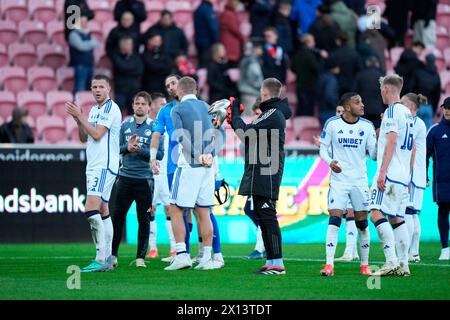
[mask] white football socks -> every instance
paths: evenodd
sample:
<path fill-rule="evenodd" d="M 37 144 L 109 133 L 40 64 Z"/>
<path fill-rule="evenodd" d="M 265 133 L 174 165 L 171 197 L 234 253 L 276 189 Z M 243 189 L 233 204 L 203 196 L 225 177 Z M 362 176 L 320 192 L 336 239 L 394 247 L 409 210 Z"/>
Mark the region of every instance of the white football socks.
<path fill-rule="evenodd" d="M 155 220 L 151 221 L 150 220 L 150 225 L 149 242 L 150 250 L 156 249 L 157 248 L 156 244 L 157 236 L 157 224 Z"/>
<path fill-rule="evenodd" d="M 88 221 L 90 225 L 91 233 L 96 249 L 96 261 L 101 262 L 99 263 L 104 263 L 106 258 L 105 255 L 105 233 L 104 226 L 103 222 L 99 213 L 88 217 Z"/>
<path fill-rule="evenodd" d="M 356 226 L 355 221 L 354 219 L 349 221 L 347 220 L 345 221 L 346 231 L 346 246 L 344 254 L 349 254 L 354 255 L 354 254 L 356 250 L 357 236 L 357 231 L 358 233 Z"/>
<path fill-rule="evenodd" d="M 384 254 L 387 262 L 394 264 L 396 267 L 398 264 L 398 262 L 395 250 L 395 244 L 394 233 L 392 228 L 390 224 L 386 221 L 378 225 L 376 228 L 379 238 L 383 247 Z"/>
<path fill-rule="evenodd" d="M 326 238 L 326 264 L 334 265 L 334 261 L 335 253 L 337 245 L 339 229 L 336 225 L 330 224 L 328 226 Z"/>
<path fill-rule="evenodd" d="M 109 215 L 106 219 L 102 218 L 103 222 L 105 238 L 105 258 L 108 258 L 112 253 L 112 243 L 114 232 L 112 220 L 110 216 Z"/>
<path fill-rule="evenodd" d="M 393 230 L 395 237 L 395 243 L 398 259 L 400 263 L 407 267 L 408 265 L 408 255 L 410 242 L 410 238 L 406 224 L 407 223 L 402 223 L 402 224 L 398 226 Z"/>
<path fill-rule="evenodd" d="M 359 238 L 360 252 L 361 265 L 368 265 L 369 263 L 370 242 L 370 236 L 369 227 L 367 227 L 363 230 L 358 229 L 359 234 Z"/>
<path fill-rule="evenodd" d="M 176 250 L 175 249 L 175 245 L 176 243 L 173 232 L 171 220 L 166 220 L 166 228 L 169 239 L 170 245 L 170 251 Z"/>
<path fill-rule="evenodd" d="M 413 234 L 410 245 L 410 250 L 409 248 L 410 253 L 414 256 L 419 255 L 420 239 L 421 232 L 421 228 L 419 216 L 418 214 L 414 214 L 413 216 L 414 224 L 414 229 Z"/>
<path fill-rule="evenodd" d="M 201 259 L 201 261 L 206 261 L 211 259 L 212 257 L 212 246 L 204 246 L 203 249 L 203 255 Z"/>

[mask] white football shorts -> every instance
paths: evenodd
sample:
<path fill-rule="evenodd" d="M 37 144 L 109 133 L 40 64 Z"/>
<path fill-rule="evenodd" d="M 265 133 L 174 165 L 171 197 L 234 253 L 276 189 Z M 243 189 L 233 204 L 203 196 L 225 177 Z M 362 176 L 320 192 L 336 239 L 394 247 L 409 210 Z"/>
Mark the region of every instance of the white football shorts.
<path fill-rule="evenodd" d="M 106 169 L 94 169 L 86 172 L 87 195 L 91 195 L 100 197 L 103 202 L 108 202 L 110 198 L 111 192 L 117 176 L 110 171 Z"/>
<path fill-rule="evenodd" d="M 353 208 L 355 212 L 362 211 L 367 211 L 369 203 L 369 192 L 368 187 L 364 186 L 346 185 L 341 184 L 336 186 L 331 183 L 328 195 L 328 210 L 338 209 L 344 211 L 349 208 Z"/>
<path fill-rule="evenodd" d="M 370 209 L 380 210 L 382 214 L 392 217 L 404 217 L 406 208 L 408 204 L 409 197 L 408 192 L 408 187 L 403 184 L 386 180 L 386 187 L 385 191 L 382 191 L 377 188 L 378 173 L 374 176 L 372 186 L 370 190 L 371 194 Z"/>

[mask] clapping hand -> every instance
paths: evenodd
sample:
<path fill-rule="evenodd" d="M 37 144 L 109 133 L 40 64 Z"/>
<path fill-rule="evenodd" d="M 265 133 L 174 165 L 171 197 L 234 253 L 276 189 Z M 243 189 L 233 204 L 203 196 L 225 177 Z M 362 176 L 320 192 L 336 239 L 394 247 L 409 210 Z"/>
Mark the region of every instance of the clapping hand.
<path fill-rule="evenodd" d="M 141 149 L 139 145 L 137 143 L 138 136 L 135 134 L 129 139 L 128 143 L 128 147 L 127 148 L 130 153 L 139 152 Z"/>

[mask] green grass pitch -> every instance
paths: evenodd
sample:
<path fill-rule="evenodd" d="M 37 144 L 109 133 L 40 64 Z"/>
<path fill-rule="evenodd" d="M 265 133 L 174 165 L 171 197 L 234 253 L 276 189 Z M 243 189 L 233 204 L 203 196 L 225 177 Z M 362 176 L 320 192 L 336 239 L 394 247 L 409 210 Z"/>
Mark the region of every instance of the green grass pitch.
<path fill-rule="evenodd" d="M 220 300 L 229 299 L 237 300 L 294 299 L 345 299 L 450 299 L 450 262 L 437 260 L 440 250 L 439 243 L 422 243 L 421 248 L 422 263 L 411 265 L 412 277 L 386 277 L 380 279 L 380 289 L 367 289 L 368 278 L 360 275 L 358 263 L 335 263 L 335 277 L 324 278 L 319 275 L 319 271 L 324 263 L 324 244 L 283 245 L 287 274 L 283 276 L 263 276 L 252 273 L 263 264 L 262 260 L 246 260 L 242 258 L 252 250 L 252 245 L 224 245 L 223 249 L 226 265 L 224 269 L 208 271 L 186 270 L 171 272 L 162 270 L 166 265 L 158 259 L 147 260 L 147 269 L 139 269 L 128 265 L 134 258 L 136 246 L 122 245 L 120 249 L 119 267 L 115 271 L 104 273 L 81 273 L 80 290 L 68 290 L 66 281 L 71 275 L 66 272 L 69 265 L 76 265 L 83 267 L 89 263 L 94 253 L 93 244 L 17 245 L 0 245 L 0 299 L 159 299 L 171 300 L 198 299 Z M 384 258 L 379 244 L 373 244 L 370 257 L 371 265 L 381 265 Z M 160 254 L 167 254 L 168 246 L 160 246 Z M 344 245 L 340 244 L 337 251 L 337 256 L 341 256 Z M 198 248 L 193 248 L 194 255 Z"/>

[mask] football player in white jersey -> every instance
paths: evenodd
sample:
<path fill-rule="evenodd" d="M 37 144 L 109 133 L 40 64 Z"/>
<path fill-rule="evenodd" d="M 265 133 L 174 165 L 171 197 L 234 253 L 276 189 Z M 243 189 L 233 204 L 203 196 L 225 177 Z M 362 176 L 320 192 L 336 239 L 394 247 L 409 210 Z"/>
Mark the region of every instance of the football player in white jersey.
<path fill-rule="evenodd" d="M 120 151 L 119 144 L 121 121 L 121 112 L 117 104 L 109 98 L 110 84 L 108 77 L 101 75 L 95 75 L 91 82 L 92 93 L 97 104 L 93 106 L 87 119 L 82 113 L 82 108 L 71 102 L 66 102 L 66 111 L 77 121 L 80 141 L 87 142 L 86 154 L 87 158 L 86 174 L 87 182 L 87 195 L 85 207 L 85 213 L 90 224 L 91 232 L 96 248 L 96 258 L 91 264 L 81 270 L 81 272 L 108 271 L 113 269 L 111 258 L 111 250 L 113 234 L 113 226 L 109 214 L 108 203 L 113 185 L 118 172 Z"/>
<path fill-rule="evenodd" d="M 409 262 L 420 262 L 419 248 L 421 228 L 418 214 L 421 210 L 422 206 L 424 191 L 426 187 L 426 140 L 427 130 L 424 121 L 417 116 L 417 112 L 420 106 L 427 103 L 427 98 L 420 94 L 408 93 L 402 97 L 401 102 L 410 109 L 414 122 L 414 135 L 415 149 L 414 162 L 411 177 L 409 196 L 410 195 L 408 206 L 405 213 L 405 221 L 407 225 L 410 238 L 409 258 Z"/>
<path fill-rule="evenodd" d="M 328 207 L 330 216 L 326 239 L 326 266 L 319 272 L 323 276 L 334 276 L 334 258 L 343 211 L 347 208 L 349 198 L 355 210 L 356 225 L 360 236 L 361 272 L 365 276 L 371 274 L 368 263 L 370 240 L 367 217 L 369 201 L 368 181 L 366 163 L 367 151 L 372 159 L 376 159 L 376 135 L 374 126 L 371 122 L 361 117 L 364 113 L 364 106 L 360 96 L 354 92 L 350 92 L 343 95 L 340 103 L 345 110 L 343 115 L 330 118 L 325 124 L 321 137 L 320 156 L 331 167 L 330 187 L 328 198 Z M 331 147 L 331 156 L 328 154 Z"/>
<path fill-rule="evenodd" d="M 383 101 L 388 107 L 384 113 L 379 133 L 377 157 L 377 170 L 371 188 L 371 220 L 374 224 L 383 247 L 386 263 L 374 274 L 379 276 L 394 275 L 409 275 L 408 259 L 409 241 L 408 229 L 404 221 L 405 212 L 408 202 L 408 185 L 410 181 L 411 165 L 413 158 L 414 136 L 414 124 L 410 110 L 400 102 L 400 94 L 403 84 L 403 79 L 399 76 L 394 74 L 380 78 L 380 88 Z"/>

